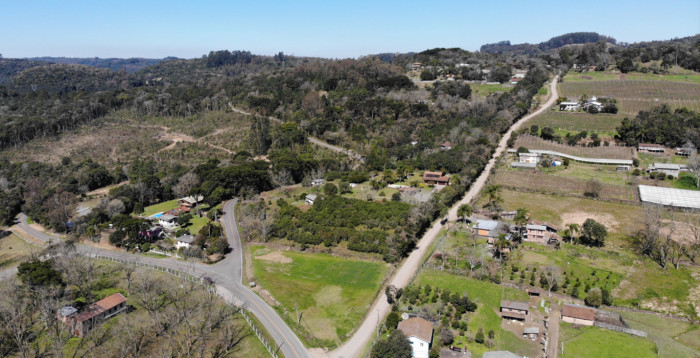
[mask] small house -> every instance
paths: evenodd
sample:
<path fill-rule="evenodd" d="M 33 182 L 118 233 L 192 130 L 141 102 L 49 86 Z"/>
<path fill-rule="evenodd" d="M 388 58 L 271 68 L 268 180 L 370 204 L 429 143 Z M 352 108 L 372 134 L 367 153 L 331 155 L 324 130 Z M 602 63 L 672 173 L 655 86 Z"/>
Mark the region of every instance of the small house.
<path fill-rule="evenodd" d="M 653 163 L 648 168 L 647 172 L 652 173 L 663 173 L 666 175 L 670 175 L 677 178 L 680 174 L 683 168 L 680 164 L 664 163 Z"/>
<path fill-rule="evenodd" d="M 488 220 L 476 220 L 476 224 L 473 229 L 474 233 L 478 236 L 490 238 L 498 237 L 500 233 L 505 233 L 507 226 L 506 224 L 498 221 Z"/>
<path fill-rule="evenodd" d="M 596 308 L 573 304 L 564 304 L 561 313 L 562 320 L 569 323 L 578 325 L 587 326 L 592 326 L 595 320 Z"/>
<path fill-rule="evenodd" d="M 453 146 L 451 142 L 447 141 L 444 141 L 440 146 L 441 150 L 448 150 L 452 149 Z"/>
<path fill-rule="evenodd" d="M 309 205 L 314 205 L 315 200 L 317 199 L 317 195 L 315 194 L 307 194 L 305 198 L 305 203 Z"/>
<path fill-rule="evenodd" d="M 535 169 L 537 168 L 537 164 L 535 163 L 526 163 L 516 162 L 512 162 L 511 165 L 512 168 L 527 169 Z"/>
<path fill-rule="evenodd" d="M 176 238 L 175 241 L 176 242 L 175 247 L 177 249 L 183 248 L 187 248 L 191 247 L 195 240 L 195 237 L 189 234 L 185 234 L 181 236 Z"/>
<path fill-rule="evenodd" d="M 525 226 L 526 230 L 526 234 L 524 238 L 525 241 L 540 243 L 545 243 L 545 234 L 547 230 L 546 226 L 542 225 L 529 224 Z"/>
<path fill-rule="evenodd" d="M 57 313 L 60 320 L 70 327 L 71 331 L 75 335 L 82 338 L 89 330 L 110 318 L 119 314 L 127 309 L 126 298 L 120 293 L 116 293 L 102 299 L 90 305 L 87 309 L 80 313 L 70 306 L 61 308 Z M 67 313 L 70 315 L 61 317 Z"/>
<path fill-rule="evenodd" d="M 562 111 L 576 111 L 580 109 L 580 105 L 579 102 L 561 102 L 559 105 L 559 110 Z"/>
<path fill-rule="evenodd" d="M 182 198 L 178 200 L 179 205 L 183 207 L 190 208 L 194 207 L 197 203 L 201 202 L 204 198 L 201 194 L 196 196 L 189 196 Z"/>
<path fill-rule="evenodd" d="M 512 319 L 519 320 L 525 320 L 529 311 L 529 306 L 528 302 L 519 301 L 501 300 L 500 310 L 502 318 Z"/>
<path fill-rule="evenodd" d="M 325 184 L 325 179 L 313 179 L 311 182 L 312 187 L 319 187 Z"/>
<path fill-rule="evenodd" d="M 400 321 L 397 328 L 404 334 L 411 344 L 412 352 L 412 356 L 418 358 L 428 358 L 433 336 L 433 325 L 431 322 L 419 317 L 413 317 Z"/>
<path fill-rule="evenodd" d="M 527 152 L 529 153 L 519 153 L 518 155 L 520 164 L 521 163 L 525 163 L 538 164 L 540 160 L 540 156 L 542 156 L 538 153 L 531 153 Z"/>
<path fill-rule="evenodd" d="M 162 214 L 158 219 L 158 223 L 167 229 L 173 229 L 173 228 L 177 227 L 177 216 L 176 216 L 169 214 Z"/>
<path fill-rule="evenodd" d="M 423 180 L 424 184 L 429 185 L 448 185 L 450 180 L 449 176 L 444 176 L 442 172 L 437 172 L 425 171 L 423 175 Z"/>
<path fill-rule="evenodd" d="M 524 358 L 521 356 L 516 354 L 509 351 L 489 351 L 484 353 L 481 358 Z"/>
<path fill-rule="evenodd" d="M 422 69 L 422 63 L 418 62 L 414 62 L 411 67 L 413 71 L 418 71 Z"/>
<path fill-rule="evenodd" d="M 523 334 L 523 338 L 528 338 L 532 340 L 536 340 L 538 338 L 539 334 L 539 327 L 526 327 L 524 330 Z"/>
<path fill-rule="evenodd" d="M 638 152 L 653 153 L 661 153 L 661 154 L 665 153 L 665 147 L 662 145 L 647 143 L 639 143 L 638 146 Z"/>

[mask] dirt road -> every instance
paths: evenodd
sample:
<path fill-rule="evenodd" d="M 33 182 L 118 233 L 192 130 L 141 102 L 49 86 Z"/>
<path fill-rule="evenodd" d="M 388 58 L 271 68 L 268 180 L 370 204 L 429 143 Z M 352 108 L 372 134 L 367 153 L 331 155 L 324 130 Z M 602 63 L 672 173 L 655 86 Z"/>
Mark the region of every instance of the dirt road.
<path fill-rule="evenodd" d="M 314 350 L 310 352 L 316 357 L 348 358 L 360 356 L 367 345 L 376 333 L 378 321 L 383 319 L 390 311 L 392 307 L 387 303 L 385 295 L 381 294 L 375 301 L 362 324 L 352 337 L 336 350 L 325 353 Z M 503 137 L 489 162 L 482 173 L 472 185 L 462 200 L 453 206 L 449 212 L 449 217 L 452 221 L 457 219 L 457 209 L 462 204 L 471 202 L 483 188 L 498 157 L 505 151 L 508 139 L 513 132 L 521 127 L 523 123 L 533 117 L 542 113 L 555 102 L 558 96 L 556 85 L 556 76 L 550 85 L 550 98 L 540 109 L 524 117 L 513 125 Z M 422 260 L 428 249 L 443 227 L 437 220 L 432 227 L 427 231 L 418 243 L 416 248 L 409 256 L 388 283 L 402 289 L 407 285 L 420 265 Z"/>

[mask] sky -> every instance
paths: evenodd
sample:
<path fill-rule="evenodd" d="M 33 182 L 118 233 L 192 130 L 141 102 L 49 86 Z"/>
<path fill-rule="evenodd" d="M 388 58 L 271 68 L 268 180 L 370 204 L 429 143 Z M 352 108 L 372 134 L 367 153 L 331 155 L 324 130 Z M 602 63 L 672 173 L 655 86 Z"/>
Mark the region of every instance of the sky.
<path fill-rule="evenodd" d="M 212 50 L 247 50 L 256 54 L 271 55 L 281 51 L 290 55 L 335 58 L 354 58 L 365 55 L 389 52 L 417 52 L 436 47 L 459 47 L 469 50 L 478 50 L 481 45 L 506 40 L 516 43 L 538 43 L 568 32 L 591 31 L 614 37 L 619 41 L 632 42 L 669 39 L 700 34 L 700 0 L 635 1 L 621 0 L 571 2 L 563 1 L 490 0 L 400 1 L 331 0 L 323 1 L 294 0 L 278 1 L 207 1 L 146 1 L 76 1 L 72 0 L 54 1 L 0 0 L 0 54 L 7 58 L 48 56 L 67 57 L 134 57 L 159 58 L 170 56 L 185 58 L 200 57 Z"/>

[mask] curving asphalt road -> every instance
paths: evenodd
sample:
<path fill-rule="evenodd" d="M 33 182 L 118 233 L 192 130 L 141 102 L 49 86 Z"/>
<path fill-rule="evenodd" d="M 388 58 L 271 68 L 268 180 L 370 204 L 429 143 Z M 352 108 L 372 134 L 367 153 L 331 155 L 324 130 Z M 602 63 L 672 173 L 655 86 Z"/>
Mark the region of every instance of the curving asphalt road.
<path fill-rule="evenodd" d="M 225 259 L 214 265 L 207 265 L 199 263 L 168 259 L 161 259 L 128 253 L 121 251 L 113 251 L 80 244 L 76 248 L 80 254 L 93 257 L 99 256 L 160 266 L 186 272 L 193 276 L 205 276 L 211 278 L 214 282 L 218 293 L 230 303 L 244 308 L 253 314 L 267 330 L 284 357 L 291 358 L 301 358 L 310 357 L 308 352 L 302 343 L 273 308 L 268 305 L 265 301 L 241 283 L 243 258 L 240 237 L 237 230 L 234 209 L 237 199 L 233 199 L 224 204 L 224 215 L 221 219 L 224 225 L 229 244 L 234 249 Z M 25 233 L 42 242 L 55 242 L 61 239 L 38 230 L 28 224 L 26 214 L 19 214 L 17 227 Z"/>
<path fill-rule="evenodd" d="M 384 295 L 379 295 L 376 299 L 358 330 L 340 347 L 324 354 L 320 353 L 314 355 L 325 358 L 327 357 L 340 358 L 359 357 L 376 333 L 377 324 L 390 312 L 391 308 Z M 558 94 L 556 86 L 557 82 L 557 76 L 550 84 L 550 98 L 537 110 L 512 125 L 502 138 L 496 150 L 481 174 L 471 186 L 463 198 L 452 207 L 448 213 L 449 220 L 453 221 L 457 219 L 457 211 L 460 204 L 469 203 L 482 190 L 497 160 L 507 147 L 507 142 L 511 134 L 521 127 L 523 123 L 547 110 L 556 101 Z M 427 231 L 417 244 L 416 248 L 408 257 L 396 272 L 389 283 L 398 288 L 402 288 L 409 284 L 411 279 L 421 264 L 422 259 L 430 246 L 444 226 L 437 220 L 432 227 Z"/>

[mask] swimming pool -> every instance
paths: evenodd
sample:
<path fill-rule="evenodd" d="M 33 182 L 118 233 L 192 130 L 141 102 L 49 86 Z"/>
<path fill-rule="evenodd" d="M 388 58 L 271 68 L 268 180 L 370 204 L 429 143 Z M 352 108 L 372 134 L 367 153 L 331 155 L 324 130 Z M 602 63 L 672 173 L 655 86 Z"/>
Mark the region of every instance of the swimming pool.
<path fill-rule="evenodd" d="M 162 212 L 152 215 L 153 218 L 158 218 L 160 217 L 165 213 Z"/>

